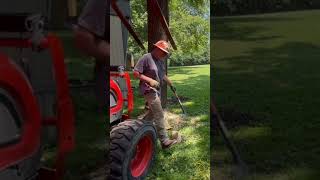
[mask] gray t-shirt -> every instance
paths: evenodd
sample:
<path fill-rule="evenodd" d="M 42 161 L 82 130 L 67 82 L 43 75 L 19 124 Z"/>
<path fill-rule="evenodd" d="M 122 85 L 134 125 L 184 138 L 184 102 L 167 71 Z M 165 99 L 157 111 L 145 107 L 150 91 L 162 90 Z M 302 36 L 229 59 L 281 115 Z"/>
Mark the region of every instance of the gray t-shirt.
<path fill-rule="evenodd" d="M 137 71 L 142 74 L 157 81 L 158 81 L 161 85 L 165 75 L 165 66 L 164 61 L 155 59 L 151 54 L 152 53 L 147 53 L 141 58 L 139 60 L 136 65 L 134 69 L 134 71 Z M 140 80 L 140 84 L 139 85 L 141 94 L 145 94 L 151 91 L 154 91 L 154 89 L 150 88 L 149 84 L 147 82 Z M 159 88 L 158 90 L 157 90 L 159 94 L 161 92 Z"/>
<path fill-rule="evenodd" d="M 106 21 L 107 13 L 109 2 L 109 0 L 88 0 L 86 5 L 83 10 L 82 13 L 79 18 L 78 23 L 80 26 L 86 29 L 97 36 L 103 38 L 105 38 L 106 34 Z"/>

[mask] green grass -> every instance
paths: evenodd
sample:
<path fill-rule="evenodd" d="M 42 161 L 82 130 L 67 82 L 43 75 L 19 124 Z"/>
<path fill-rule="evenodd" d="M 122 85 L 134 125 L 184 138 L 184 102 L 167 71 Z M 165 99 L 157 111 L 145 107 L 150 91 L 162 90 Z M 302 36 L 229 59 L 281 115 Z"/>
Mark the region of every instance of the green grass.
<path fill-rule="evenodd" d="M 209 65 L 203 65 L 199 66 L 177 67 L 170 67 L 167 74 L 176 87 L 179 95 L 189 99 L 183 103 L 189 116 L 185 120 L 186 123 L 178 130 L 186 140 L 186 141 L 169 150 L 164 151 L 158 146 L 157 151 L 156 160 L 148 179 L 153 180 L 176 180 L 193 179 L 198 180 L 205 179 L 209 179 L 210 173 L 210 164 L 209 160 L 210 155 L 209 150 L 210 139 L 209 108 L 209 100 L 210 94 L 209 90 L 210 86 L 210 70 Z M 143 110 L 144 104 L 144 99 L 138 92 L 137 88 L 135 88 L 135 108 L 134 115 L 138 115 Z M 176 114 L 182 113 L 178 105 L 169 105 L 167 110 Z M 168 90 L 168 98 L 173 97 L 173 94 Z M 138 82 L 136 79 L 133 84 L 137 87 Z"/>
<path fill-rule="evenodd" d="M 319 71 L 320 63 L 320 23 L 318 23 L 320 16 L 320 10 L 279 13 L 261 15 L 217 18 L 213 19 L 211 46 L 212 61 L 213 67 L 211 75 L 213 79 L 214 94 L 219 108 L 232 108 L 238 111 L 251 114 L 256 119 L 261 119 L 255 123 L 241 125 L 231 129 L 232 136 L 250 170 L 250 176 L 246 179 L 276 179 L 293 180 L 298 179 L 311 180 L 320 178 L 320 141 L 318 137 L 320 129 L 320 112 L 318 108 L 320 104 L 319 96 L 320 88 L 320 75 Z M 213 152 L 212 154 L 216 179 L 232 179 L 232 161 L 223 142 L 220 137 L 214 137 Z"/>

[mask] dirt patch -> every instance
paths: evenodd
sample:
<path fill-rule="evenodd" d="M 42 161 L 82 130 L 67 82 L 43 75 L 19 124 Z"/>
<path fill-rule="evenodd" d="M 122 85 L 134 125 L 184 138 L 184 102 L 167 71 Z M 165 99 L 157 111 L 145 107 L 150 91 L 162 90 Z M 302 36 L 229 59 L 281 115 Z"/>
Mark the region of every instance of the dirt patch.
<path fill-rule="evenodd" d="M 169 128 L 170 126 L 172 130 L 179 130 L 184 124 L 186 119 L 182 116 L 183 115 L 173 113 L 167 110 L 165 110 L 164 113 L 165 119 L 167 123 L 166 124 L 167 129 L 171 129 Z"/>
<path fill-rule="evenodd" d="M 171 112 L 167 110 L 164 110 L 165 123 L 166 129 L 171 130 L 177 130 L 181 128 L 184 125 L 186 118 L 182 116 L 184 115 L 178 114 L 176 114 Z M 147 115 L 149 110 L 144 110 L 138 117 L 138 119 L 142 120 Z"/>

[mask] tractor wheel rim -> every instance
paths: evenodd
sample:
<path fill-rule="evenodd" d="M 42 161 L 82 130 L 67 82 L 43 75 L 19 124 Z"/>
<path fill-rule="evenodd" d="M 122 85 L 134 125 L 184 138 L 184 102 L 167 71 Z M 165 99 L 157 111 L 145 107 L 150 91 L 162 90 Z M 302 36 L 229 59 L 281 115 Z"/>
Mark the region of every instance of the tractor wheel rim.
<path fill-rule="evenodd" d="M 136 147 L 134 156 L 132 160 L 131 161 L 131 165 L 130 167 L 132 176 L 137 178 L 138 177 L 139 177 L 144 173 L 148 166 L 151 160 L 152 156 L 153 143 L 152 140 L 151 135 L 145 135 L 145 136 L 141 138 Z"/>

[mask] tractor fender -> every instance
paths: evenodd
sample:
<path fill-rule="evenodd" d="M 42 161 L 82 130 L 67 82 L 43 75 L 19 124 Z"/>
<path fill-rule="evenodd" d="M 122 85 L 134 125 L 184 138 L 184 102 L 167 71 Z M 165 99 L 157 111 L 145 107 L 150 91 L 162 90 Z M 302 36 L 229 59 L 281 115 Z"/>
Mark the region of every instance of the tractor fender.
<path fill-rule="evenodd" d="M 3 147 L 0 147 L 0 171 L 13 165 L 17 164 L 25 159 L 29 158 L 37 152 L 40 146 L 40 139 L 41 117 L 40 110 L 35 96 L 34 96 L 32 88 L 28 80 L 25 75 L 12 60 L 10 60 L 8 56 L 0 53 L 0 87 L 9 93 L 11 97 L 15 100 L 17 104 L 21 109 L 21 114 L 23 118 L 22 130 L 21 135 L 19 139 L 16 143 L 7 145 Z"/>
<path fill-rule="evenodd" d="M 124 102 L 124 100 L 121 90 L 119 86 L 115 81 L 110 79 L 110 87 L 111 91 L 110 92 L 115 96 L 116 100 L 116 105 L 114 107 L 110 107 L 110 115 L 113 115 L 117 113 L 122 110 Z"/>

